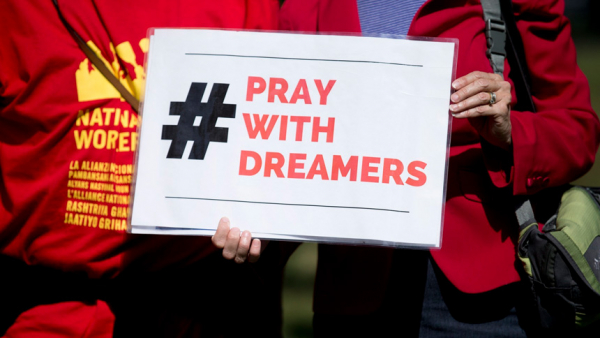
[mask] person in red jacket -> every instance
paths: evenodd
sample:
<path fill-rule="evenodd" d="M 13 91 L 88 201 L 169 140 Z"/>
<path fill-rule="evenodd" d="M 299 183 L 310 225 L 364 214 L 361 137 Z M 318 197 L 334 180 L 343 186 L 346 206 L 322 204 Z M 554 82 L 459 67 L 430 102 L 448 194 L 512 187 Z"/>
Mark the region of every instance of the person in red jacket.
<path fill-rule="evenodd" d="M 169 337 L 200 336 L 204 337 L 239 336 L 252 330 L 266 336 L 281 336 L 280 280 L 285 259 L 280 256 L 278 245 L 270 245 L 257 265 L 236 264 L 223 258 L 237 252 L 237 261 L 254 260 L 260 253 L 258 240 L 251 247 L 249 234 L 233 229 L 234 240 L 221 240 L 229 231 L 228 222 L 222 222 L 214 245 L 205 237 L 131 235 L 126 233 L 134 156 L 138 142 L 137 128 L 141 118 L 86 57 L 61 20 L 52 0 L 34 1 L 0 1 L 0 96 L 0 263 L 3 291 L 0 295 L 0 335 L 7 337 L 63 337 L 162 336 Z M 189 27 L 270 30 L 277 29 L 278 0 L 171 1 L 59 0 L 58 4 L 65 19 L 113 72 L 133 95 L 139 99 L 144 87 L 144 55 L 148 49 L 147 31 L 152 27 Z M 242 309 L 232 303 L 244 302 Z"/>
<path fill-rule="evenodd" d="M 287 0 L 280 11 L 280 29 L 307 32 L 390 33 L 459 39 L 457 78 L 452 84 L 454 91 L 449 108 L 454 116 L 453 120 L 442 248 L 430 252 L 320 245 L 314 300 L 314 327 L 316 335 L 377 336 L 403 333 L 407 336 L 418 336 L 422 305 L 422 336 L 523 336 L 515 316 L 509 315 L 520 297 L 519 276 L 515 250 L 518 224 L 514 215 L 513 196 L 537 194 L 547 199 L 534 206 L 539 219 L 556 211 L 556 203 L 549 203 L 553 191 L 584 174 L 591 167 L 600 139 L 600 124 L 591 107 L 589 88 L 585 77 L 578 68 L 568 20 L 563 15 L 563 0 L 513 1 L 513 8 L 524 45 L 527 65 L 530 71 L 533 99 L 538 112 L 518 111 L 518 102 L 528 98 L 516 96 L 508 62 L 504 66 L 504 80 L 493 72 L 486 54 L 486 36 L 481 3 L 476 0 L 449 1 Z M 432 263 L 427 267 L 429 255 Z M 526 326 L 525 317 L 520 323 Z"/>

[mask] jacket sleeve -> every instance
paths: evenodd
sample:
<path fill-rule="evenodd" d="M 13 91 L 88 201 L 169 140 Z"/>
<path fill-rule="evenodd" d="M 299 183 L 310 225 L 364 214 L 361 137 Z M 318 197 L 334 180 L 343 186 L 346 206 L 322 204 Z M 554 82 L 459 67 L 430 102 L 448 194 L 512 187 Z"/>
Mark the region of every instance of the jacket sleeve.
<path fill-rule="evenodd" d="M 514 195 L 525 195 L 534 194 L 544 188 L 558 186 L 569 183 L 586 173 L 592 166 L 600 139 L 600 123 L 591 106 L 589 85 L 586 78 L 577 65 L 575 48 L 572 40 L 569 21 L 564 15 L 564 2 L 560 0 L 540 0 L 536 1 L 514 0 L 514 7 L 517 24 L 523 40 L 526 61 L 530 71 L 532 94 L 537 113 L 515 111 L 511 112 L 513 155 L 512 167 L 504 170 L 494 163 L 494 154 L 487 153 L 489 173 L 496 186 L 502 187 L 512 183 Z"/>

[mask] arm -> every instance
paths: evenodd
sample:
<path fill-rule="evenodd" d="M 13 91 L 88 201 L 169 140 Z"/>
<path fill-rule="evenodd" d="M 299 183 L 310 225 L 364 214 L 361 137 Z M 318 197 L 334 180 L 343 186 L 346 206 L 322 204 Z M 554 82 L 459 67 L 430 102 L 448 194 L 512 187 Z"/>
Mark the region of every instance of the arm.
<path fill-rule="evenodd" d="M 539 113 L 511 111 L 509 102 L 515 103 L 511 94 L 510 84 L 491 74 L 475 72 L 454 81 L 457 92 L 452 100 L 459 106 L 451 106 L 458 118 L 467 118 L 488 144 L 483 147 L 490 176 L 498 188 L 512 184 L 514 194 L 521 195 L 533 194 L 544 188 L 566 184 L 582 175 L 591 167 L 600 138 L 600 123 L 591 108 L 587 81 L 577 66 L 574 46 L 571 39 L 568 21 L 563 14 L 563 4 L 561 0 L 545 0 L 536 2 L 514 1 L 519 29 L 523 40 L 532 83 L 533 98 Z M 493 107 L 488 104 L 492 90 L 497 93 L 498 101 Z"/>
<path fill-rule="evenodd" d="M 594 162 L 595 155 L 600 139 L 600 122 L 591 107 L 589 87 L 585 77 L 577 65 L 575 48 L 571 36 L 570 25 L 563 13 L 565 3 L 561 0 L 528 1 L 515 1 L 517 23 L 525 48 L 526 61 L 530 69 L 533 97 L 538 113 L 518 112 L 511 114 L 513 146 L 514 172 L 513 190 L 515 194 L 533 194 L 544 188 L 566 184 L 586 173 Z"/>

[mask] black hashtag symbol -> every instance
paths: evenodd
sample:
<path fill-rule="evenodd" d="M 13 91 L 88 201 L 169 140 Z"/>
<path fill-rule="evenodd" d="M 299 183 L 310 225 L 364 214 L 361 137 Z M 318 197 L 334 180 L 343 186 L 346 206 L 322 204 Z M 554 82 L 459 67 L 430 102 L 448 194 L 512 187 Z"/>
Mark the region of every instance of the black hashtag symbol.
<path fill-rule="evenodd" d="M 236 104 L 223 104 L 229 85 L 217 83 L 214 84 L 207 102 L 203 104 L 201 101 L 207 85 L 206 83 L 192 83 L 185 102 L 171 102 L 169 115 L 179 115 L 180 117 L 177 125 L 163 125 L 161 140 L 172 140 L 167 156 L 167 158 L 182 158 L 187 141 L 195 141 L 188 159 L 204 159 L 208 146 L 210 142 L 221 142 L 226 143 L 228 138 L 228 128 L 216 127 L 216 122 L 219 117 L 228 118 L 235 118 Z M 200 125 L 196 128 L 193 124 L 197 115 L 202 117 Z"/>

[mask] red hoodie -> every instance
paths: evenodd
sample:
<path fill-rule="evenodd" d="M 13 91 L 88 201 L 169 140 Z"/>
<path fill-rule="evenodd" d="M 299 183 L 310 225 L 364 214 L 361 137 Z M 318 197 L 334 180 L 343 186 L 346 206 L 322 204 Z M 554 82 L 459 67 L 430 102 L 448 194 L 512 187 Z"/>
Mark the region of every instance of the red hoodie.
<path fill-rule="evenodd" d="M 137 126 L 141 119 L 85 56 L 60 20 L 51 0 L 39 1 L 0 1 L 0 81 L 0 253 L 23 261 L 30 265 L 41 265 L 64 271 L 84 271 L 90 278 L 113 277 L 126 270 L 155 270 L 194 262 L 215 251 L 207 237 L 134 236 L 125 232 L 134 152 L 137 146 Z M 279 5 L 278 0 L 189 0 L 173 1 L 59 0 L 65 18 L 92 48 L 96 50 L 128 89 L 139 98 L 144 86 L 144 54 L 148 48 L 147 32 L 150 27 L 204 27 L 276 30 Z M 44 312 L 48 323 L 57 324 L 70 322 L 65 313 L 108 319 L 103 328 L 110 332 L 111 313 L 105 305 L 98 305 L 94 311 L 82 304 L 63 305 Z M 71 322 L 69 331 L 62 332 L 63 336 L 84 336 L 95 320 L 81 327 Z"/>

